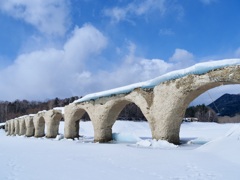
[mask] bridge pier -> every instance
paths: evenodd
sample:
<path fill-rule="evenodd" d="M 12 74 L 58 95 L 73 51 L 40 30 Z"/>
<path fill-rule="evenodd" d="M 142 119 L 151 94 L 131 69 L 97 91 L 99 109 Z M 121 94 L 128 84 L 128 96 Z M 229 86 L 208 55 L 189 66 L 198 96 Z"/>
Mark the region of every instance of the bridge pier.
<path fill-rule="evenodd" d="M 10 135 L 14 135 L 15 131 L 15 127 L 14 120 L 13 118 L 11 121 L 11 128 Z"/>
<path fill-rule="evenodd" d="M 81 107 L 80 107 L 76 104 L 72 103 L 67 106 L 65 106 L 64 111 L 64 137 L 67 138 L 73 139 L 75 138 L 79 138 L 79 130 L 80 126 L 79 124 L 82 117 L 87 111 Z"/>
<path fill-rule="evenodd" d="M 154 93 L 155 95 L 153 100 L 153 104 L 151 108 L 151 114 L 153 118 L 152 127 L 152 138 L 158 140 L 165 140 L 171 143 L 180 144 L 180 138 L 179 136 L 181 123 L 183 118 L 185 114 L 185 111 L 191 101 L 189 103 L 187 100 L 188 93 L 192 91 L 191 86 L 193 85 L 193 81 L 192 77 L 188 76 L 188 78 L 184 79 L 180 79 L 185 86 L 188 86 L 187 89 L 181 88 L 183 87 L 177 85 L 179 80 L 175 80 L 169 81 L 172 83 L 163 83 L 159 85 L 154 88 Z"/>
<path fill-rule="evenodd" d="M 25 135 L 26 133 L 26 127 L 24 117 L 20 118 L 19 119 L 19 135 Z"/>
<path fill-rule="evenodd" d="M 104 127 L 100 128 L 94 128 L 94 142 L 96 142 L 103 143 L 108 142 L 112 140 L 112 127 Z"/>
<path fill-rule="evenodd" d="M 55 109 L 47 111 L 44 115 L 45 120 L 47 129 L 46 130 L 46 137 L 49 138 L 54 138 L 58 135 L 60 120 L 61 120 L 63 116 L 61 112 L 58 110 L 53 110 Z"/>
<path fill-rule="evenodd" d="M 26 137 L 30 137 L 34 136 L 35 130 L 33 122 L 33 115 L 29 115 L 24 117 L 26 128 L 26 135 L 25 133 Z"/>
<path fill-rule="evenodd" d="M 8 120 L 7 123 L 8 128 L 7 129 L 7 136 L 12 135 L 10 134 L 11 132 L 11 120 Z"/>
<path fill-rule="evenodd" d="M 8 130 L 8 121 L 6 121 L 5 124 L 5 131 L 7 134 Z"/>
<path fill-rule="evenodd" d="M 14 126 L 15 128 L 14 135 L 19 135 L 19 123 L 18 118 L 16 119 L 14 119 Z"/>
<path fill-rule="evenodd" d="M 41 137 L 45 136 L 45 119 L 44 117 L 45 111 L 41 111 L 34 115 L 33 120 L 33 122 L 35 130 L 34 136 L 37 137 Z"/>

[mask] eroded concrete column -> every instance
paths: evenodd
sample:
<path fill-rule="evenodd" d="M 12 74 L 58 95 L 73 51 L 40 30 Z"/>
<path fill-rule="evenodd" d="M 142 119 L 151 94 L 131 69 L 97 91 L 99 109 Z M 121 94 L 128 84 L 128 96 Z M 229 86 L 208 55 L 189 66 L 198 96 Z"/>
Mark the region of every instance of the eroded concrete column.
<path fill-rule="evenodd" d="M 111 141 L 112 139 L 112 127 L 95 127 L 94 130 L 94 142 L 98 142 L 102 143 Z"/>
<path fill-rule="evenodd" d="M 72 103 L 64 107 L 64 137 L 67 138 L 72 138 L 70 139 L 78 138 L 79 136 L 79 125 L 81 117 L 83 116 L 86 111 L 84 109 L 84 105 Z"/>
<path fill-rule="evenodd" d="M 62 112 L 59 110 L 58 110 L 52 109 L 54 110 L 50 110 L 46 112 L 44 116 L 46 123 L 47 128 L 46 133 L 46 137 L 49 138 L 55 138 L 58 134 L 60 121 L 63 117 Z"/>
<path fill-rule="evenodd" d="M 19 123 L 18 118 L 15 118 L 14 120 L 14 124 L 15 128 L 14 135 L 19 135 Z"/>
<path fill-rule="evenodd" d="M 110 109 L 112 104 L 110 103 L 108 104 L 95 104 L 94 111 L 94 112 L 98 112 L 93 114 L 92 113 L 92 118 L 91 120 L 93 125 L 94 131 L 94 142 L 104 143 L 112 140 L 112 127 L 114 123 L 116 120 L 116 116 L 118 116 L 118 113 L 110 114 L 111 118 L 109 118 L 109 113 L 108 113 Z M 111 106 L 108 106 L 109 105 Z"/>
<path fill-rule="evenodd" d="M 14 135 L 15 131 L 14 119 L 12 119 L 10 123 L 11 124 L 11 128 L 10 135 Z"/>
<path fill-rule="evenodd" d="M 47 111 L 41 111 L 34 115 L 33 119 L 34 129 L 35 127 L 35 132 L 34 136 L 37 137 L 41 137 L 45 136 L 45 121 L 44 116 L 46 112 Z"/>
<path fill-rule="evenodd" d="M 5 131 L 7 134 L 8 130 L 8 121 L 6 121 L 5 124 Z"/>
<path fill-rule="evenodd" d="M 34 136 L 35 130 L 33 122 L 33 117 L 35 116 L 31 114 L 31 115 L 26 116 L 24 117 L 26 128 L 26 134 L 24 134 L 28 137 Z"/>
<path fill-rule="evenodd" d="M 184 82 L 180 87 L 178 83 L 179 79 L 177 80 L 173 80 L 169 82 L 160 84 L 154 88 L 154 99 L 153 104 L 151 108 L 152 122 L 151 120 L 152 134 L 152 138 L 155 139 L 167 140 L 169 142 L 176 144 L 180 144 L 180 139 L 179 135 L 181 123 L 185 113 L 185 111 L 189 103 L 186 100 L 187 92 L 192 90 L 191 87 L 194 78 L 190 77 L 183 80 L 181 79 L 179 80 Z"/>
<path fill-rule="evenodd" d="M 7 123 L 8 125 L 7 136 L 11 135 L 11 120 L 8 120 Z"/>
<path fill-rule="evenodd" d="M 24 117 L 20 117 L 22 118 L 19 118 L 18 122 L 19 120 L 19 135 L 25 135 L 26 133 L 26 126 Z"/>

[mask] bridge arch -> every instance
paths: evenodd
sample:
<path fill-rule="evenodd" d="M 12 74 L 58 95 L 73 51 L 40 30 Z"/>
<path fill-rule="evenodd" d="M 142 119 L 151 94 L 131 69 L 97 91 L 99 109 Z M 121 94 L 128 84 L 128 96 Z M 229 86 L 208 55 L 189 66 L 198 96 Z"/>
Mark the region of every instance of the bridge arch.
<path fill-rule="evenodd" d="M 190 75 L 174 80 L 161 84 L 155 88 L 155 96 L 157 96 L 154 102 L 153 112 L 155 120 L 155 128 L 153 134 L 153 138 L 160 139 L 164 139 L 176 144 L 178 144 L 180 141 L 179 135 L 182 119 L 188 106 L 194 99 L 208 90 L 222 85 L 236 84 L 240 84 L 240 65 L 236 66 L 232 66 L 214 70 L 204 74 L 200 75 Z M 156 104 L 160 102 L 163 103 L 160 110 Z M 157 113 L 157 107 L 159 110 Z M 162 97 L 169 97 L 165 98 Z"/>
<path fill-rule="evenodd" d="M 79 107 L 77 104 L 70 104 L 70 105 L 65 107 L 64 112 L 65 110 L 64 121 L 64 137 L 66 138 L 70 138 L 74 139 L 75 138 L 79 138 L 80 121 L 81 119 L 84 115 L 86 112 L 89 116 L 91 121 L 92 119 L 91 114 L 88 109 L 88 108 L 85 107 L 80 105 Z"/>
<path fill-rule="evenodd" d="M 135 104 L 139 107 L 143 114 L 150 123 L 149 123 L 151 128 L 151 117 L 149 113 L 149 111 L 152 101 L 152 93 L 147 92 L 139 88 L 135 89 L 130 93 L 126 95 L 118 95 L 111 97 L 100 98 L 99 100 L 96 100 L 95 105 L 95 112 L 99 112 L 93 114 L 93 118 L 92 120 L 94 128 L 94 141 L 97 142 L 107 142 L 111 140 L 112 140 L 112 128 L 118 116 L 125 106 L 130 103 L 134 103 Z"/>
<path fill-rule="evenodd" d="M 111 124 L 113 125 L 120 113 L 128 104 L 133 103 L 139 108 L 147 120 L 149 121 L 151 120 L 149 116 L 149 109 L 150 109 L 149 105 L 144 97 L 139 94 L 137 95 L 139 96 L 133 96 L 129 95 L 125 97 L 115 100 L 114 99 L 110 107 L 106 112 L 106 121 L 109 122 L 110 126 Z"/>

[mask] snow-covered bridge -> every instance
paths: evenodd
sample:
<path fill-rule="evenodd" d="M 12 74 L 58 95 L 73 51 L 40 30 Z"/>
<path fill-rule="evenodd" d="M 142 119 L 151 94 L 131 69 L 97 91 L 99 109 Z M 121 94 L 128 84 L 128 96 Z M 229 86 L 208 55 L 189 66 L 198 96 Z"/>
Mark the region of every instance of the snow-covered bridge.
<path fill-rule="evenodd" d="M 240 59 L 229 59 L 227 60 L 215 61 L 204 63 L 200 63 L 188 68 L 171 72 L 148 81 L 134 84 L 127 86 L 106 91 L 87 95 L 80 99 L 64 107 L 64 118 L 65 122 L 64 133 L 65 138 L 72 138 L 79 137 L 79 122 L 82 116 L 87 112 L 93 124 L 94 132 L 94 140 L 97 142 L 106 142 L 112 140 L 112 127 L 116 120 L 119 114 L 126 105 L 130 103 L 134 103 L 139 107 L 149 123 L 152 134 L 152 138 L 166 140 L 170 142 L 178 144 L 180 127 L 185 111 L 191 101 L 206 91 L 215 87 L 228 84 L 240 84 Z M 55 126 L 47 125 L 47 137 L 52 137 L 56 136 L 60 116 L 54 121 L 54 111 L 50 116 L 44 115 L 39 115 L 42 117 L 47 117 L 44 122 L 38 115 L 34 115 L 35 122 L 33 124 L 36 137 L 43 136 L 44 134 L 43 122 L 55 123 Z M 19 122 L 18 118 L 13 120 L 7 121 L 6 125 L 8 134 L 19 134 Z M 54 126 L 55 130 L 51 130 Z M 43 114 L 47 114 L 45 111 Z"/>

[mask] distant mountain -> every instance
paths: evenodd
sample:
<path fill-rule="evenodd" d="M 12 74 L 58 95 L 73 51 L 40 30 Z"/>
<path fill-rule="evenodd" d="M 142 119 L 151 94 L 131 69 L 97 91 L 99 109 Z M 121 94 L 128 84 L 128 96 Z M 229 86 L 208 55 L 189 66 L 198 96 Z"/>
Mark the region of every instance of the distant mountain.
<path fill-rule="evenodd" d="M 210 104 L 208 106 L 214 110 L 219 116 L 228 116 L 232 117 L 238 114 L 240 114 L 240 94 L 224 94 L 224 95 L 220 97 L 216 100 Z"/>

